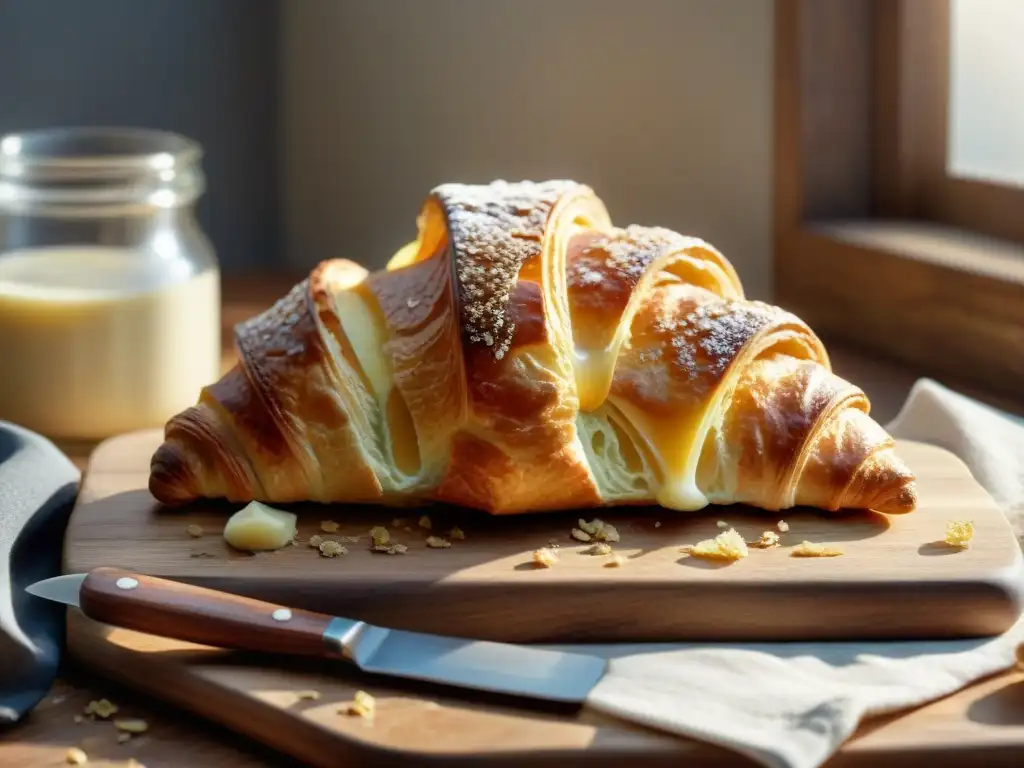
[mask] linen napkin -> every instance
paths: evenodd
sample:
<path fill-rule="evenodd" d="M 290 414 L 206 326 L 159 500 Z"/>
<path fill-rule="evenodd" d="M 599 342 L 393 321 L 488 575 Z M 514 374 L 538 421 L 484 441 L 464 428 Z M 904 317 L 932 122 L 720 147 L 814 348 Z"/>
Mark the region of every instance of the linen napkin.
<path fill-rule="evenodd" d="M 6 422 L 0 422 L 0 725 L 15 722 L 33 708 L 51 687 L 59 663 L 66 610 L 58 604 L 30 598 L 23 590 L 28 584 L 59 574 L 64 529 L 78 490 L 79 471 L 59 449 L 40 435 Z"/>
<path fill-rule="evenodd" d="M 847 643 L 787 643 L 606 647 L 602 651 L 610 657 L 609 671 L 588 697 L 588 707 L 640 724 L 730 748 L 769 768 L 816 768 L 830 758 L 864 718 L 917 706 L 954 692 L 983 677 L 1013 667 L 1018 646 L 1024 653 L 1024 618 L 1005 635 L 989 639 L 957 641 Z M 887 429 L 896 437 L 933 443 L 952 451 L 968 465 L 975 477 L 1005 509 L 1018 536 L 1024 532 L 1024 424 L 925 378 L 916 383 L 900 413 Z"/>

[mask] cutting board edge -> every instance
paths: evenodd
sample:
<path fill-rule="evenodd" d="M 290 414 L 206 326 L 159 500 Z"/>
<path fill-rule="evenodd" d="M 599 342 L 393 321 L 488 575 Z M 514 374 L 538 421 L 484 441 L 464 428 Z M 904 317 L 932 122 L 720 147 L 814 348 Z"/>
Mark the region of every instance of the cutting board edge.
<path fill-rule="evenodd" d="M 145 665 L 151 655 L 131 647 L 131 641 L 118 646 L 99 636 L 109 628 L 76 612 L 68 617 L 70 657 L 86 667 L 110 676 L 128 687 L 190 710 L 216 723 L 312 765 L 338 766 L 339 747 L 358 761 L 358 765 L 433 768 L 445 765 L 485 765 L 491 768 L 510 768 L 528 763 L 547 768 L 569 768 L 619 764 L 613 761 L 633 759 L 647 768 L 671 768 L 687 758 L 687 765 L 748 767 L 748 759 L 703 742 L 674 738 L 653 730 L 648 750 L 638 750 L 633 739 L 624 746 L 601 738 L 600 732 L 587 744 L 537 750 L 506 750 L 498 753 L 428 752 L 412 746 L 404 749 L 359 738 L 301 718 L 286 740 L 270 738 L 274 728 L 261 728 L 259 719 L 245 717 L 248 710 L 219 706 L 221 696 L 231 692 L 215 681 L 201 680 L 201 688 L 208 693 L 198 706 L 184 691 L 174 694 L 159 685 L 159 676 L 133 673 L 136 664 Z M 874 722 L 888 721 L 882 729 L 893 728 L 906 717 L 913 717 L 916 710 L 941 705 L 941 701 L 915 708 L 913 712 L 871 720 L 838 752 L 835 765 L 868 768 L 883 766 L 961 765 L 960 756 L 999 768 L 1017 766 L 1021 745 L 999 740 L 955 748 L 945 741 L 937 744 L 924 732 L 914 744 L 903 738 L 876 738 Z M 596 713 L 585 722 L 600 729 L 607 727 L 647 732 L 643 729 Z M 985 688 L 987 681 L 999 677 L 997 672 L 951 695 L 956 697 L 975 687 Z M 267 716 L 287 717 L 288 712 L 265 702 L 261 703 L 272 710 Z M 184 661 L 181 666 L 193 684 L 197 675 L 192 665 Z M 309 688 L 307 681 L 301 678 L 292 682 L 294 690 Z M 295 733 L 312 738 L 296 742 Z M 614 752 L 606 751 L 613 745 L 620 747 Z M 371 681 L 366 687 L 375 690 Z"/>
<path fill-rule="evenodd" d="M 142 440 L 148 438 L 153 441 L 153 445 L 157 447 L 161 443 L 165 428 L 159 427 L 132 431 L 108 437 L 97 443 L 89 457 L 83 477 L 83 482 L 94 464 L 101 456 L 119 443 L 131 440 Z M 945 460 L 953 461 L 976 483 L 981 487 L 973 473 L 964 461 L 950 450 L 932 442 L 895 438 L 897 453 L 900 445 L 913 446 L 926 449 L 943 455 Z M 396 511 L 402 508 L 395 506 Z"/>
<path fill-rule="evenodd" d="M 345 584 L 330 580 L 299 582 L 303 596 L 296 599 L 288 583 L 272 576 L 238 579 L 229 573 L 181 576 L 148 568 L 129 568 L 144 574 L 163 577 L 291 607 L 312 610 L 396 629 L 503 642 L 558 644 L 571 643 L 627 643 L 881 641 L 916 639 L 960 639 L 994 637 L 1008 630 L 1024 615 L 1024 558 L 1018 557 L 1016 562 L 988 580 L 911 582 L 821 581 L 782 585 L 752 579 L 741 586 L 730 584 L 724 591 L 731 612 L 751 614 L 750 626 L 733 622 L 725 632 L 713 618 L 655 625 L 650 619 L 638 623 L 645 628 L 639 635 L 632 607 L 605 602 L 605 610 L 577 618 L 571 630 L 546 635 L 543 622 L 498 623 L 492 631 L 487 623 L 473 623 L 471 614 L 443 612 L 450 592 L 436 586 L 418 598 L 400 593 L 400 604 L 419 604 L 421 608 L 406 625 L 405 614 L 390 611 L 374 600 L 359 601 L 355 583 Z M 686 591 L 651 580 L 630 585 L 632 597 L 659 604 L 661 614 L 691 618 L 701 606 L 701 585 L 687 585 Z M 511 616 L 524 601 L 529 602 L 529 591 L 517 591 L 513 599 L 502 584 L 483 583 L 473 593 L 473 602 L 488 603 L 492 612 Z M 559 599 L 553 601 L 551 585 L 536 585 L 551 602 L 559 605 L 597 600 L 604 594 L 600 584 L 565 584 Z M 896 621 L 875 608 L 870 596 L 879 588 L 903 591 L 899 600 L 891 600 L 888 605 L 914 603 L 916 609 Z M 786 621 L 765 621 L 764 606 L 776 602 L 788 605 Z M 957 603 L 972 610 L 948 611 L 950 589 L 958 590 Z M 460 585 L 450 591 L 465 602 L 469 585 Z M 832 592 L 842 592 L 845 599 L 834 604 L 829 598 Z M 451 627 L 475 626 L 475 630 L 451 632 Z M 860 628 L 851 634 L 850 623 Z"/>

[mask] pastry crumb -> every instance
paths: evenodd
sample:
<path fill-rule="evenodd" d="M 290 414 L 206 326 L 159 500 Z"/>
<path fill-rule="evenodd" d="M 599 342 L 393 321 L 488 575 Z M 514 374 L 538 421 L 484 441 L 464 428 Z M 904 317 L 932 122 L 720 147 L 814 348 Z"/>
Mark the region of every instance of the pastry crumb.
<path fill-rule="evenodd" d="M 657 528 L 661 527 L 662 523 L 660 521 L 656 521 L 654 524 L 654 528 Z"/>
<path fill-rule="evenodd" d="M 791 556 L 796 557 L 834 557 L 843 555 L 842 550 L 828 547 L 822 544 L 814 543 L 804 540 L 791 551 Z"/>
<path fill-rule="evenodd" d="M 191 524 L 186 527 L 186 533 L 191 537 L 196 538 L 201 538 L 204 534 L 204 530 L 200 525 L 196 524 Z"/>
<path fill-rule="evenodd" d="M 73 721 L 76 723 L 80 723 L 84 721 L 84 716 L 80 714 L 76 714 L 75 716 L 74 714 Z"/>
<path fill-rule="evenodd" d="M 773 548 L 780 544 L 780 538 L 778 534 L 773 531 L 764 531 L 761 535 L 759 539 L 753 542 L 747 542 L 749 546 L 761 549 Z"/>
<path fill-rule="evenodd" d="M 88 756 L 82 749 L 75 747 L 68 749 L 65 755 L 65 762 L 70 765 L 84 765 L 88 763 Z"/>
<path fill-rule="evenodd" d="M 429 516 L 424 515 L 419 518 L 418 523 L 419 527 L 423 528 L 428 530 L 432 528 L 432 522 Z"/>
<path fill-rule="evenodd" d="M 617 554 L 607 563 L 606 563 L 605 567 L 621 567 L 626 564 L 627 558 L 621 554 Z"/>
<path fill-rule="evenodd" d="M 449 541 L 440 537 L 431 535 L 427 537 L 425 541 L 426 546 L 430 548 L 450 548 L 451 545 Z"/>
<path fill-rule="evenodd" d="M 358 690 L 354 695 L 346 710 L 346 714 L 368 718 L 372 718 L 375 712 L 375 707 L 376 703 L 374 697 L 362 690 Z"/>
<path fill-rule="evenodd" d="M 91 716 L 101 719 L 106 719 L 118 712 L 118 707 L 106 698 L 90 701 L 84 709 L 84 715 Z"/>
<path fill-rule="evenodd" d="M 389 544 L 390 539 L 390 534 L 387 529 L 381 526 L 374 526 L 369 532 L 374 548 Z"/>
<path fill-rule="evenodd" d="M 127 732 L 120 732 L 117 737 L 117 743 L 126 743 L 132 739 L 132 734 Z"/>
<path fill-rule="evenodd" d="M 456 526 L 451 529 L 449 536 L 453 540 L 465 540 L 466 536 L 464 532 L 461 528 Z"/>
<path fill-rule="evenodd" d="M 731 528 L 711 539 L 703 540 L 694 545 L 682 548 L 681 551 L 692 556 L 724 560 L 735 560 L 748 556 L 747 544 L 736 530 Z"/>
<path fill-rule="evenodd" d="M 404 554 L 408 551 L 408 546 L 398 543 L 386 543 L 372 546 L 372 551 L 384 553 L 390 555 L 397 555 Z"/>
<path fill-rule="evenodd" d="M 784 520 L 779 520 L 777 523 L 777 529 L 781 532 L 789 532 L 790 528 L 789 524 Z"/>
<path fill-rule="evenodd" d="M 586 550 L 586 554 L 597 556 L 602 556 L 611 554 L 612 550 L 609 544 L 602 542 L 594 543 L 589 549 Z"/>
<path fill-rule="evenodd" d="M 972 521 L 960 520 L 949 521 L 946 530 L 944 540 L 948 545 L 964 549 L 969 547 L 974 534 L 974 525 Z"/>
<path fill-rule="evenodd" d="M 551 549 L 545 547 L 534 551 L 532 557 L 533 562 L 536 566 L 548 568 L 558 562 L 557 554 Z"/>
<path fill-rule="evenodd" d="M 348 543 L 358 543 L 360 537 L 356 536 L 341 536 L 338 538 L 339 542 Z"/>
<path fill-rule="evenodd" d="M 332 520 L 327 520 L 325 521 L 321 521 L 320 526 L 320 530 L 327 533 L 336 533 L 340 527 L 339 523 Z"/>
<path fill-rule="evenodd" d="M 724 520 L 720 520 L 716 522 L 716 526 L 721 529 L 727 529 L 730 527 L 728 523 Z"/>
<path fill-rule="evenodd" d="M 148 731 L 148 722 L 142 719 L 122 719 L 118 720 L 114 720 L 114 725 L 117 730 L 123 733 L 132 734 L 140 734 Z"/>
<path fill-rule="evenodd" d="M 314 534 L 309 538 L 308 543 L 309 548 L 319 548 L 319 547 L 323 540 L 320 535 Z"/>
<path fill-rule="evenodd" d="M 319 550 L 322 557 L 334 557 L 347 554 L 348 550 L 338 542 L 333 540 L 327 540 L 320 543 Z"/>
<path fill-rule="evenodd" d="M 560 544 L 554 540 L 553 539 L 548 542 L 548 547 L 552 549 L 556 549 L 560 548 Z"/>
<path fill-rule="evenodd" d="M 620 538 L 618 531 L 614 526 L 596 518 L 592 521 L 588 522 L 582 519 L 578 519 L 578 525 L 581 530 L 587 534 L 595 541 L 618 542 Z"/>
<path fill-rule="evenodd" d="M 318 690 L 308 689 L 310 690 L 301 690 L 296 693 L 298 700 L 319 700 L 321 695 Z"/>
<path fill-rule="evenodd" d="M 574 527 L 571 531 L 571 536 L 579 541 L 584 542 L 588 542 L 592 541 L 592 537 L 587 533 L 582 530 Z"/>

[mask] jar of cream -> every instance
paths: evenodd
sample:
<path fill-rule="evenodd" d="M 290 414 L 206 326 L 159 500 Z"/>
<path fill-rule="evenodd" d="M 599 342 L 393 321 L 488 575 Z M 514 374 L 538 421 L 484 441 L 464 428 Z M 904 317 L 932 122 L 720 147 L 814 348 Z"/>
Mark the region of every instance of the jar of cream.
<path fill-rule="evenodd" d="M 220 365 L 220 275 L 214 250 L 195 219 L 194 204 L 204 190 L 200 146 L 177 134 L 141 129 L 68 128 L 9 135 L 0 139 L 0 420 L 8 420 L 57 440 L 96 440 L 127 431 L 160 426 L 175 413 L 195 402 L 202 387 L 218 378 Z"/>

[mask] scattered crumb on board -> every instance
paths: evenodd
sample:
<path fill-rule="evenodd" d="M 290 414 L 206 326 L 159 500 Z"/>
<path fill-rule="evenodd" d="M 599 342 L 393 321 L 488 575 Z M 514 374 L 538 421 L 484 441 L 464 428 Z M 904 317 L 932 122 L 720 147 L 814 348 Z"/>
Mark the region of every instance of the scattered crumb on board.
<path fill-rule="evenodd" d="M 318 690 L 308 689 L 310 690 L 301 690 L 296 692 L 297 700 L 319 700 L 321 695 Z"/>
<path fill-rule="evenodd" d="M 320 530 L 327 533 L 335 533 L 339 530 L 340 526 L 336 521 L 330 520 L 326 520 L 320 522 Z"/>
<path fill-rule="evenodd" d="M 764 531 L 761 535 L 759 539 L 753 542 L 747 542 L 750 547 L 762 549 L 772 548 L 778 546 L 780 542 L 780 537 L 773 531 Z"/>
<path fill-rule="evenodd" d="M 610 545 L 604 542 L 599 542 L 594 544 L 584 552 L 587 554 L 595 556 L 602 556 L 611 554 L 612 550 Z"/>
<path fill-rule="evenodd" d="M 116 729 L 121 732 L 134 735 L 143 733 L 148 730 L 148 722 L 142 719 L 118 719 L 113 721 Z"/>
<path fill-rule="evenodd" d="M 427 536 L 425 543 L 428 548 L 450 548 L 451 544 L 450 541 L 437 536 Z"/>
<path fill-rule="evenodd" d="M 965 549 L 969 547 L 974 534 L 974 525 L 972 521 L 960 520 L 949 521 L 947 525 L 944 539 L 947 544 L 954 547 Z"/>
<path fill-rule="evenodd" d="M 107 699 L 103 698 L 98 700 L 93 700 L 88 703 L 84 710 L 84 715 L 102 719 L 107 719 L 119 711 L 117 706 Z"/>
<path fill-rule="evenodd" d="M 681 551 L 692 556 L 721 560 L 737 560 L 748 556 L 748 551 L 746 543 L 738 532 L 731 528 L 711 539 L 703 540 L 694 545 L 682 548 Z"/>
<path fill-rule="evenodd" d="M 558 562 L 557 554 L 550 548 L 544 547 L 534 551 L 532 557 L 533 564 L 540 567 L 548 568 Z"/>
<path fill-rule="evenodd" d="M 627 561 L 626 557 L 620 554 L 616 554 L 610 561 L 605 564 L 605 567 L 621 567 L 625 565 Z"/>
<path fill-rule="evenodd" d="M 309 538 L 308 542 L 308 546 L 312 548 L 319 548 L 319 547 L 323 540 L 321 536 L 314 534 Z"/>
<path fill-rule="evenodd" d="M 350 715 L 368 718 L 372 718 L 375 712 L 375 707 L 376 703 L 374 697 L 362 690 L 358 690 L 354 695 L 352 700 L 344 711 Z"/>
<path fill-rule="evenodd" d="M 453 540 L 464 540 L 466 536 L 463 530 L 456 526 L 451 529 L 449 536 Z"/>
<path fill-rule="evenodd" d="M 200 525 L 196 524 L 191 524 L 186 527 L 186 533 L 191 537 L 196 538 L 201 538 L 204 534 L 204 530 Z"/>
<path fill-rule="evenodd" d="M 589 539 L 579 539 L 583 541 L 593 541 L 614 543 L 620 541 L 620 536 L 617 530 L 614 526 L 596 518 L 592 521 L 588 522 L 582 519 L 578 519 L 578 529 L 573 529 L 573 537 L 578 538 L 576 531 L 578 530 L 588 535 Z"/>
<path fill-rule="evenodd" d="M 789 524 L 783 520 L 779 520 L 777 523 L 777 529 L 781 532 L 789 532 L 790 528 Z"/>
<path fill-rule="evenodd" d="M 348 550 L 338 542 L 333 540 L 327 540 L 320 543 L 319 548 L 319 552 L 322 557 L 334 557 L 347 554 Z"/>
<path fill-rule="evenodd" d="M 834 557 L 843 555 L 843 551 L 839 549 L 829 547 L 823 544 L 813 543 L 805 540 L 791 550 L 790 556 L 795 557 L 803 557 L 807 558 L 824 557 Z"/>
<path fill-rule="evenodd" d="M 419 518 L 418 523 L 419 527 L 430 530 L 432 527 L 432 522 L 429 516 L 424 515 Z"/>
<path fill-rule="evenodd" d="M 400 555 L 404 554 L 408 551 L 408 547 L 406 545 L 398 543 L 386 543 L 384 544 L 374 545 L 371 551 L 384 553 L 390 555 Z"/>
<path fill-rule="evenodd" d="M 88 757 L 82 749 L 75 747 L 68 749 L 65 755 L 65 762 L 70 765 L 80 766 L 88 763 Z"/>

